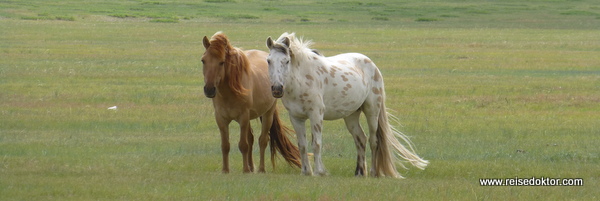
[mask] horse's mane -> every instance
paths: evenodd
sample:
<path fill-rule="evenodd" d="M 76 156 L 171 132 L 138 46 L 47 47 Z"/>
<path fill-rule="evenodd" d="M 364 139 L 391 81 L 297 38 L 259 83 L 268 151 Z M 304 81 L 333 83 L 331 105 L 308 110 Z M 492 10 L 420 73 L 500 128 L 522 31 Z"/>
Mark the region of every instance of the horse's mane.
<path fill-rule="evenodd" d="M 233 92 L 237 95 L 241 95 L 245 94 L 246 90 L 242 85 L 241 81 L 244 74 L 248 74 L 249 68 L 250 68 L 249 61 L 245 54 L 241 49 L 234 47 L 230 44 L 228 39 L 226 35 L 220 32 L 217 32 L 211 37 L 209 50 L 212 55 L 218 57 L 223 58 L 225 62 L 224 66 L 225 74 L 224 81 L 226 81 Z"/>
<path fill-rule="evenodd" d="M 290 43 L 290 47 L 288 47 L 291 53 L 292 53 L 292 57 L 294 57 L 297 59 L 301 58 L 306 60 L 309 56 L 309 54 L 315 54 L 321 56 L 319 52 L 312 49 L 310 47 L 313 43 L 312 41 L 308 40 L 304 40 L 295 36 L 295 33 L 291 33 L 285 32 L 276 40 L 280 43 L 287 37 L 289 39 Z"/>

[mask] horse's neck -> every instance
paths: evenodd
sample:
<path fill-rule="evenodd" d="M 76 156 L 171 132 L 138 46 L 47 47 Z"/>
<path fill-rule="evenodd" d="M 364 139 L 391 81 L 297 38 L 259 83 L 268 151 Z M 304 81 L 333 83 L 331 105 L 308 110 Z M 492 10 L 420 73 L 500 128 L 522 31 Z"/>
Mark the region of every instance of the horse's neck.
<path fill-rule="evenodd" d="M 218 94 L 219 94 L 224 98 L 230 98 L 235 96 L 235 94 L 233 90 L 230 87 L 227 82 L 221 82 L 217 88 Z M 225 79 L 222 81 L 226 81 Z"/>
<path fill-rule="evenodd" d="M 226 78 L 222 80 L 222 81 L 217 87 L 218 94 L 222 95 L 220 96 L 227 99 L 235 98 L 234 99 L 242 98 L 246 98 L 244 97 L 240 97 L 244 95 L 239 95 L 235 93 L 233 89 L 231 88 L 229 84 L 229 80 L 227 80 L 231 78 L 226 77 Z M 244 88 L 248 89 L 247 88 L 246 84 L 244 84 L 248 77 L 247 75 L 243 75 L 241 79 L 241 84 Z"/>
<path fill-rule="evenodd" d="M 290 72 L 288 73 L 288 77 L 286 83 L 297 85 L 300 85 L 298 86 L 293 86 L 296 87 L 302 87 L 302 86 L 307 84 L 307 82 L 313 83 L 313 84 L 317 82 L 318 76 L 316 72 L 316 68 L 312 65 L 318 65 L 312 61 L 308 61 L 304 60 L 303 61 L 299 61 L 295 59 L 292 59 L 292 65 L 290 68 Z"/>

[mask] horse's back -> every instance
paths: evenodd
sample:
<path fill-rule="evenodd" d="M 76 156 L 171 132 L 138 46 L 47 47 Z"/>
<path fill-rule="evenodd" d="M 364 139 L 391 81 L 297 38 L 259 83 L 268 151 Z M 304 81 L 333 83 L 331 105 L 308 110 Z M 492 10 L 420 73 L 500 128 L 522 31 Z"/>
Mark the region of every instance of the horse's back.
<path fill-rule="evenodd" d="M 276 100 L 272 95 L 270 89 L 271 89 L 270 84 L 268 72 L 268 66 L 267 59 L 268 53 L 263 51 L 257 50 L 248 50 L 244 52 L 250 63 L 250 70 L 251 82 L 252 94 L 253 104 L 250 109 L 251 114 L 251 118 L 256 118 L 261 115 L 272 107 Z"/>
<path fill-rule="evenodd" d="M 251 74 L 253 77 L 254 82 L 263 81 L 266 77 L 268 81 L 268 66 L 267 59 L 268 53 L 263 51 L 257 50 L 248 50 L 244 52 L 250 64 Z"/>
<path fill-rule="evenodd" d="M 324 95 L 323 99 L 326 109 L 324 119 L 329 120 L 337 119 L 345 117 L 351 114 L 361 107 L 366 100 L 370 92 L 373 85 L 370 78 L 377 72 L 377 68 L 367 56 L 359 53 L 345 53 L 326 58 L 328 65 L 328 71 L 325 75 L 324 88 Z"/>
<path fill-rule="evenodd" d="M 362 68 L 365 70 L 375 68 L 377 68 L 370 58 L 363 54 L 359 53 L 342 53 L 344 54 L 339 54 L 334 56 L 328 57 L 327 57 L 330 61 L 340 63 L 344 63 L 346 62 L 351 64 L 354 66 Z"/>
<path fill-rule="evenodd" d="M 252 72 L 252 76 L 254 76 L 254 79 L 263 79 L 266 77 L 268 81 L 268 66 L 267 59 L 268 53 L 263 51 L 257 50 L 248 50 L 244 52 L 250 64 L 250 68 Z M 256 81 L 258 80 L 253 80 Z"/>
<path fill-rule="evenodd" d="M 248 51 L 244 51 L 250 63 L 256 67 L 263 68 L 267 67 L 268 69 L 268 64 L 266 60 L 268 55 L 268 53 L 260 50 L 246 50 Z"/>

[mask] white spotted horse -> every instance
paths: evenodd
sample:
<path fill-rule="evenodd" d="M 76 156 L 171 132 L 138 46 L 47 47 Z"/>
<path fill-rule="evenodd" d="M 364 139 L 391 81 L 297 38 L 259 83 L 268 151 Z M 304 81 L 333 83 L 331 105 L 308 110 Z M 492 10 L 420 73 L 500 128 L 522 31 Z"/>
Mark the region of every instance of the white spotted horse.
<path fill-rule="evenodd" d="M 411 141 L 403 134 L 390 125 L 385 105 L 385 94 L 383 78 L 381 73 L 374 63 L 367 56 L 357 53 L 347 53 L 329 57 L 325 57 L 310 49 L 311 42 L 296 38 L 294 33 L 284 33 L 275 42 L 269 37 L 267 41 L 267 47 L 271 50 L 268 58 L 269 74 L 272 85 L 272 96 L 281 99 L 288 112 L 297 136 L 302 166 L 301 170 L 303 175 L 313 175 L 313 171 L 308 161 L 305 122 L 309 118 L 312 137 L 312 144 L 314 155 L 315 175 L 328 175 L 321 158 L 322 150 L 322 132 L 323 120 L 334 120 L 343 118 L 347 128 L 354 138 L 357 151 L 357 162 L 355 176 L 366 176 L 366 145 L 367 137 L 360 126 L 359 119 L 361 112 L 365 114 L 370 135 L 368 141 L 372 152 L 370 175 L 376 177 L 387 177 L 402 178 L 395 166 L 401 158 L 418 168 L 423 169 L 427 166 L 428 161 L 421 158 L 415 152 Z"/>

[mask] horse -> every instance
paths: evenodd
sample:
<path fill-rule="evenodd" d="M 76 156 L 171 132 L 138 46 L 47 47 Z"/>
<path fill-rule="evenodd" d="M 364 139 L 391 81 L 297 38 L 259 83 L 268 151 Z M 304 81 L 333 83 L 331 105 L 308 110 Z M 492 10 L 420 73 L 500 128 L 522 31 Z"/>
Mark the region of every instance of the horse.
<path fill-rule="evenodd" d="M 370 175 L 376 177 L 384 177 L 403 178 L 396 169 L 396 162 L 406 168 L 401 162 L 400 157 L 420 169 L 424 169 L 429 162 L 418 156 L 414 151 L 412 142 L 406 136 L 389 124 L 388 117 L 394 117 L 386 112 L 384 83 L 381 72 L 370 58 L 360 53 L 348 53 L 327 57 L 318 54 L 309 48 L 312 42 L 296 38 L 294 33 L 285 32 L 275 42 L 271 37 L 267 38 L 266 44 L 270 51 L 268 58 L 269 72 L 273 97 L 280 98 L 288 112 L 296 134 L 301 157 L 301 170 L 303 175 L 313 175 L 313 171 L 309 163 L 307 153 L 307 143 L 305 127 L 306 120 L 309 119 L 312 136 L 312 145 L 314 157 L 314 172 L 318 175 L 328 175 L 321 158 L 322 146 L 322 132 L 323 120 L 334 120 L 343 118 L 347 128 L 354 138 L 357 154 L 357 163 L 354 176 L 366 176 L 365 145 L 367 138 L 359 122 L 361 112 L 365 114 L 370 135 L 369 141 L 372 157 Z M 400 140 L 407 144 L 408 148 L 403 145 Z"/>
<path fill-rule="evenodd" d="M 260 164 L 257 172 L 265 172 L 264 157 L 266 146 L 270 143 L 271 161 L 275 168 L 275 155 L 278 151 L 290 165 L 300 167 L 298 148 L 288 138 L 292 131 L 282 124 L 276 107 L 277 99 L 271 96 L 268 74 L 268 66 L 266 62 L 267 52 L 256 50 L 244 51 L 231 45 L 227 36 L 221 32 L 217 32 L 209 40 L 205 35 L 202 42 L 206 50 L 202 57 L 203 71 L 205 84 L 204 91 L 205 96 L 212 99 L 215 112 L 215 119 L 221 135 L 221 147 L 223 164 L 222 173 L 229 173 L 229 153 L 230 149 L 229 138 L 229 125 L 233 120 L 240 124 L 240 140 L 238 145 L 243 157 L 243 173 L 254 172 L 254 165 L 252 157 L 252 148 L 254 141 L 250 120 L 260 118 L 262 126 L 259 139 L 260 153 Z"/>

